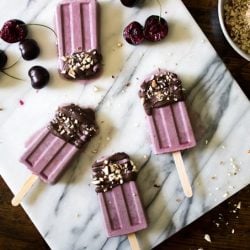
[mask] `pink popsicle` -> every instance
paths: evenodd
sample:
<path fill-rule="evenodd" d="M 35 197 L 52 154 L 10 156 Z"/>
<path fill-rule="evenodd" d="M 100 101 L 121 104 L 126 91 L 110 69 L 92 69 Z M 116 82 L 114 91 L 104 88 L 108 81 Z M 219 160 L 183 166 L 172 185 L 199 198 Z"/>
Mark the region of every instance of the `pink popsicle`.
<path fill-rule="evenodd" d="M 96 75 L 100 71 L 102 57 L 99 51 L 98 45 L 98 41 L 97 6 L 96 0 L 64 0 L 57 6 L 55 18 L 55 25 L 57 36 L 58 58 L 58 67 L 60 74 L 69 79 L 87 79 Z"/>
<path fill-rule="evenodd" d="M 26 192 L 20 191 L 13 200 L 13 205 L 18 205 L 23 197 L 28 190 L 27 185 L 31 187 L 38 177 L 43 181 L 50 184 L 54 184 L 70 165 L 75 156 L 79 154 L 85 147 L 88 141 L 96 134 L 97 128 L 95 121 L 95 112 L 91 109 L 84 109 L 74 104 L 70 104 L 58 108 L 54 118 L 47 127 L 39 131 L 37 135 L 31 137 L 25 151 L 20 160 L 32 173 L 31 181 L 22 186 L 25 188 Z"/>
<path fill-rule="evenodd" d="M 195 146 L 196 144 L 192 129 L 186 108 L 185 102 L 181 101 L 167 106 L 152 109 L 152 115 L 147 116 L 148 121 L 150 130 L 149 131 L 152 143 L 153 152 L 156 154 L 160 154 L 179 151 L 187 149 Z"/>
<path fill-rule="evenodd" d="M 54 184 L 60 176 L 67 168 L 70 164 L 76 154 L 78 153 L 79 149 L 73 145 L 67 142 L 51 133 L 48 128 L 44 128 L 44 129 L 28 146 L 26 151 L 21 158 L 20 161 L 30 169 L 32 173 L 40 177 L 41 180 L 47 183 Z"/>
<path fill-rule="evenodd" d="M 141 86 L 139 93 L 141 99 L 145 110 L 146 111 L 150 137 L 154 154 L 173 153 L 174 158 L 179 176 L 186 196 L 191 197 L 192 195 L 192 191 L 185 169 L 183 161 L 181 156 L 180 151 L 194 147 L 196 143 L 192 128 L 185 104 L 181 82 L 176 74 L 170 72 L 159 70 L 159 72 L 146 79 Z"/>
<path fill-rule="evenodd" d="M 111 156 L 95 162 L 92 167 L 93 173 L 93 179 L 92 183 L 96 185 L 96 191 L 98 194 L 99 201 L 104 219 L 108 237 L 126 235 L 130 235 L 140 230 L 147 228 L 147 223 L 140 197 L 135 183 L 136 175 L 136 168 L 134 164 L 126 153 L 116 153 Z"/>

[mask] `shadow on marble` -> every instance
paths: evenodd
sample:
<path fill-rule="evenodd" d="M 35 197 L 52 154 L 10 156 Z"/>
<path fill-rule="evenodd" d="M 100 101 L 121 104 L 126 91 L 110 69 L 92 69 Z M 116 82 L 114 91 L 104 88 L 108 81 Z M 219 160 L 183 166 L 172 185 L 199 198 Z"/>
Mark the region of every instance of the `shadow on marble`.
<path fill-rule="evenodd" d="M 102 11 L 100 27 L 107 26 L 109 29 L 102 29 L 101 36 L 101 50 L 103 57 L 103 67 L 102 78 L 108 78 L 112 76 L 120 73 L 120 71 L 124 64 L 124 56 L 122 53 L 122 48 L 117 44 L 119 43 L 123 44 L 124 40 L 121 41 L 122 33 L 117 33 L 118 27 L 124 27 L 123 18 L 123 8 L 116 5 L 111 5 L 107 2 L 101 2 L 101 7 Z"/>
<path fill-rule="evenodd" d="M 57 47 L 56 42 L 57 44 L 57 39 L 56 35 L 53 31 L 48 28 L 44 26 L 41 26 L 44 24 L 35 23 L 31 23 L 29 26 L 28 38 L 36 40 L 40 49 L 40 55 L 36 58 L 42 60 L 40 61 L 52 60 L 56 58 L 57 58 Z M 50 28 L 54 30 L 54 27 L 50 27 Z M 31 61 L 35 63 L 36 65 L 35 60 Z"/>
<path fill-rule="evenodd" d="M 193 36 L 187 24 L 183 23 L 178 19 L 170 19 L 172 20 L 168 21 L 169 29 L 168 36 L 167 38 L 162 40 L 170 44 L 174 44 L 183 43 L 192 42 L 193 38 Z"/>
<path fill-rule="evenodd" d="M 29 206 L 33 205 L 38 202 L 39 202 L 39 198 L 42 193 L 43 193 L 46 188 L 47 184 L 48 186 L 49 184 L 44 183 L 39 179 L 36 184 L 32 187 L 27 195 L 28 196 L 24 198 L 24 200 Z"/>
<path fill-rule="evenodd" d="M 6 53 L 8 57 L 8 61 L 6 67 L 5 65 L 6 70 L 3 70 L 7 73 L 5 75 L 2 71 L 1 69 L 0 74 L 0 87 L 1 89 L 6 88 L 15 87 L 13 86 L 24 84 L 28 84 L 25 82 L 29 81 L 28 78 L 28 74 L 24 73 L 21 69 L 21 64 L 23 64 L 22 58 L 20 57 L 20 53 L 18 54 L 12 51 L 7 50 Z M 20 78 L 18 79 L 16 79 L 12 77 Z M 9 66 L 14 65 L 11 67 Z"/>

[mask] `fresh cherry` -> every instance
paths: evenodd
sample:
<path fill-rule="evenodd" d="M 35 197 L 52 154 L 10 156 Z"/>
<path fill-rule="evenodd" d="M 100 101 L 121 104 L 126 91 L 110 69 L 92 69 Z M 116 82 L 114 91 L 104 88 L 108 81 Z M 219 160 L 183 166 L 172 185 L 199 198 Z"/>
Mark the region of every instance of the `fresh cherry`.
<path fill-rule="evenodd" d="M 3 69 L 7 62 L 7 58 L 8 60 L 7 56 L 3 50 L 0 50 L 0 70 Z"/>
<path fill-rule="evenodd" d="M 146 20 L 144 27 L 144 37 L 149 41 L 150 41 L 154 42 L 159 41 L 166 37 L 168 33 L 168 25 L 167 21 L 163 18 L 159 16 L 154 15 L 150 15 Z"/>
<path fill-rule="evenodd" d="M 4 24 L 1 30 L 0 31 L 0 37 L 5 41 L 9 43 L 14 43 L 24 40 L 27 35 L 28 31 L 27 27 L 23 21 L 17 19 L 13 19 L 4 23 Z"/>
<path fill-rule="evenodd" d="M 40 89 L 47 85 L 48 82 L 50 78 L 49 72 L 44 68 L 40 66 L 34 66 L 29 70 L 28 74 L 31 80 L 31 84 L 33 88 L 38 89 Z"/>
<path fill-rule="evenodd" d="M 26 60 L 31 60 L 36 58 L 39 54 L 40 53 L 40 49 L 36 41 L 32 39 L 25 39 L 19 43 L 19 48 L 21 52 L 22 57 Z"/>
<path fill-rule="evenodd" d="M 138 0 L 121 0 L 121 3 L 127 7 L 131 7 L 135 6 L 138 2 Z"/>
<path fill-rule="evenodd" d="M 137 45 L 143 42 L 144 39 L 143 28 L 141 24 L 135 21 L 126 26 L 123 32 L 123 35 L 126 41 L 131 44 L 133 45 Z"/>

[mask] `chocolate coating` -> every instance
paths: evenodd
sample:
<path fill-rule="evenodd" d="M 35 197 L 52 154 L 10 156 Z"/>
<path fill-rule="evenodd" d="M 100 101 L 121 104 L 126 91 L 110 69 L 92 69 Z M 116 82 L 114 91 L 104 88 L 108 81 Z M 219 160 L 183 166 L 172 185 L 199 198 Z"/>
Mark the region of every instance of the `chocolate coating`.
<path fill-rule="evenodd" d="M 55 117 L 49 124 L 48 128 L 53 134 L 70 143 L 74 145 L 78 148 L 83 148 L 88 141 L 96 134 L 98 128 L 95 122 L 95 114 L 93 110 L 89 108 L 88 109 L 84 109 L 74 104 L 70 104 L 65 106 L 59 107 L 55 115 Z"/>
<path fill-rule="evenodd" d="M 149 80 L 144 81 L 140 88 L 139 95 L 143 103 L 144 108 L 147 114 L 150 115 L 152 114 L 152 109 L 161 107 L 169 105 L 175 103 L 179 101 L 183 101 L 184 99 L 182 84 L 177 75 L 171 72 L 161 72 L 152 76 Z"/>
<path fill-rule="evenodd" d="M 127 154 L 122 152 L 123 153 L 115 153 L 109 157 L 98 160 L 93 164 L 92 169 L 93 173 L 92 174 L 92 183 L 96 185 L 96 189 L 95 189 L 97 193 L 101 192 L 105 192 L 110 190 L 115 187 L 124 183 L 124 182 L 135 181 L 136 179 L 136 167 Z"/>
<path fill-rule="evenodd" d="M 95 49 L 87 52 L 76 52 L 72 54 L 62 58 L 61 59 L 64 63 L 64 68 L 61 72 L 61 73 L 65 78 L 72 79 L 87 79 L 95 75 L 100 71 L 101 67 L 102 55 L 98 52 L 99 51 Z"/>

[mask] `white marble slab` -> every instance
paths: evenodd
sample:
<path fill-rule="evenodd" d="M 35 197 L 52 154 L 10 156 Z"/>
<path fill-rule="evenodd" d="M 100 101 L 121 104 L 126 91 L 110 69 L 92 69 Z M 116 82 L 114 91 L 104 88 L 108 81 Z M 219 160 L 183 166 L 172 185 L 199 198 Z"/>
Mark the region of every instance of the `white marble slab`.
<path fill-rule="evenodd" d="M 249 183 L 250 179 L 249 159 L 250 139 L 249 129 L 250 125 L 250 104 L 180 0 L 162 0 L 162 14 L 169 22 L 170 31 L 167 39 L 157 44 L 146 44 L 136 47 L 124 43 L 122 47 L 117 46 L 117 42 L 122 42 L 122 28 L 134 19 L 143 23 L 146 17 L 152 14 L 159 14 L 160 8 L 156 1 L 147 0 L 141 9 L 123 7 L 118 0 L 100 1 L 101 11 L 101 41 L 104 60 L 104 71 L 100 78 L 87 85 L 62 80 L 57 73 L 55 39 L 53 33 L 43 28 L 30 26 L 31 34 L 39 43 L 42 49 L 42 55 L 34 61 L 28 62 L 21 61 L 17 66 L 7 72 L 26 79 L 23 83 L 0 74 L 0 105 L 4 110 L 0 112 L 0 172 L 6 182 L 15 194 L 30 173 L 18 160 L 24 149 L 24 143 L 30 135 L 44 125 L 53 115 L 58 105 L 69 102 L 74 102 L 96 108 L 98 121 L 101 131 L 84 152 L 56 185 L 50 186 L 40 183 L 36 185 L 25 199 L 22 205 L 29 216 L 52 249 L 65 250 L 72 249 L 130 249 L 126 237 L 107 239 L 101 222 L 102 218 L 94 189 L 90 184 L 91 168 L 93 161 L 103 155 L 118 151 L 127 151 L 139 167 L 138 185 L 149 220 L 149 228 L 137 234 L 143 249 L 150 249 L 206 212 Z M 171 155 L 152 156 L 143 112 L 137 93 L 143 77 L 159 67 L 178 73 L 188 94 L 187 105 L 198 143 L 197 147 L 183 154 L 194 192 L 193 198 L 189 199 L 184 197 Z M 39 23 L 53 27 L 53 16 L 57 0 L 31 1 L 0 1 L 0 23 L 12 18 L 19 18 L 29 23 Z M 31 88 L 27 75 L 28 68 L 35 64 L 43 65 L 50 70 L 52 78 L 49 86 L 37 92 Z M 1 40 L 0 48 L 5 49 L 12 62 L 19 56 L 17 45 L 8 45 Z M 97 92 L 94 91 L 94 85 L 101 89 Z M 24 105 L 19 104 L 20 99 L 24 101 Z M 99 153 L 91 153 L 97 149 Z"/>

